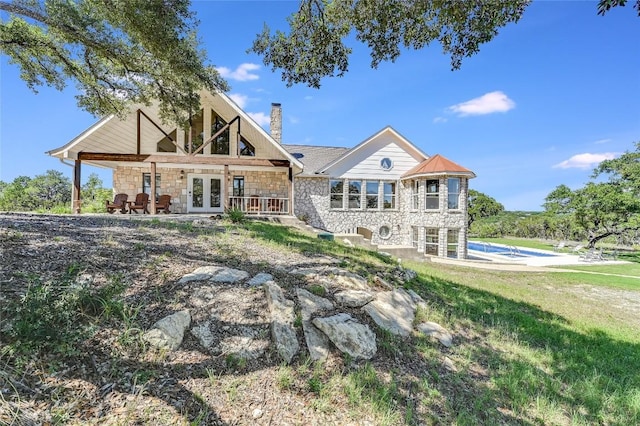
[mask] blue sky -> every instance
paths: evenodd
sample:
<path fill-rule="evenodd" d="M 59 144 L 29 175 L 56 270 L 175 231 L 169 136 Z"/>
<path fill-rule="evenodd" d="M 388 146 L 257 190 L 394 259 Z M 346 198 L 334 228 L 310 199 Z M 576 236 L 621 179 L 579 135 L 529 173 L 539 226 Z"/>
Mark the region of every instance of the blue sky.
<path fill-rule="evenodd" d="M 538 1 L 528 7 L 519 23 L 507 26 L 476 55 L 463 61 L 462 70 L 450 71 L 449 59 L 436 44 L 420 51 L 405 51 L 395 63 L 384 63 L 372 70 L 366 47 L 351 41 L 354 51 L 346 77 L 325 79 L 320 90 L 299 86 L 287 88 L 278 74 L 263 65 L 260 57 L 246 52 L 265 21 L 273 28 L 284 28 L 287 16 L 297 8 L 297 2 L 194 1 L 193 6 L 201 21 L 199 33 L 211 63 L 220 68 L 232 87 L 229 94 L 266 129 L 271 102 L 281 102 L 283 109 L 283 143 L 352 147 L 389 124 L 429 155 L 438 153 L 474 171 L 479 176 L 471 181 L 471 187 L 495 198 L 509 210 L 540 210 L 545 196 L 561 183 L 574 188 L 582 187 L 599 161 L 633 149 L 633 142 L 640 139 L 640 19 L 630 6 L 612 9 L 604 18 L 596 14 L 596 1 Z M 71 168 L 43 153 L 66 143 L 98 119 L 76 107 L 74 84 L 62 92 L 44 87 L 35 95 L 19 78 L 19 71 L 3 57 L 0 64 L 0 180 L 9 182 L 21 175 L 34 176 L 54 168 L 71 177 Z M 108 187 L 111 185 L 111 170 L 84 167 L 83 178 L 96 171 Z"/>

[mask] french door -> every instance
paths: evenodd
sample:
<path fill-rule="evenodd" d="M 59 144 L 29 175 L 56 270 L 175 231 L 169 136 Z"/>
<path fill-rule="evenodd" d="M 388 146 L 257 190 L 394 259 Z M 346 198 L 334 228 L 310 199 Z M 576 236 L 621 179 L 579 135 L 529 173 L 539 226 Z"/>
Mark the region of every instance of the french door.
<path fill-rule="evenodd" d="M 195 213 L 200 212 L 223 212 L 224 204 L 222 197 L 223 193 L 223 180 L 218 176 L 203 174 L 188 174 L 187 212 L 191 212 Z"/>

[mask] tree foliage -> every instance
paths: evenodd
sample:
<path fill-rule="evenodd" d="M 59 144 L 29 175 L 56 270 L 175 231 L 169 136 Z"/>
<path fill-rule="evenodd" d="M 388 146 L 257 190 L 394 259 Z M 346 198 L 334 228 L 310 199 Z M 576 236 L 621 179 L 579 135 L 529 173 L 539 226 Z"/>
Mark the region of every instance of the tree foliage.
<path fill-rule="evenodd" d="M 204 88 L 213 91 L 226 89 L 226 84 L 213 67 L 205 65 L 205 53 L 199 49 L 195 33 L 197 22 L 189 8 L 190 0 L 16 0 L 12 1 L 0 1 L 0 10 L 9 14 L 0 23 L 0 49 L 21 71 L 21 77 L 32 90 L 45 84 L 62 90 L 69 80 L 75 81 L 80 92 L 77 96 L 79 106 L 95 115 L 123 114 L 131 103 L 149 104 L 158 100 L 162 119 L 184 124 L 199 108 L 199 91 Z"/>
<path fill-rule="evenodd" d="M 504 211 L 504 206 L 493 198 L 475 190 L 470 189 L 468 197 L 468 221 L 469 227 L 476 219 L 487 217 L 494 216 Z"/>
<path fill-rule="evenodd" d="M 531 0 L 439 0 L 433 1 L 411 0 L 301 0 L 299 10 L 287 18 L 289 29 L 288 33 L 277 31 L 273 34 L 267 25 L 254 41 L 251 51 L 261 55 L 266 66 L 281 70 L 283 80 L 290 86 L 297 83 L 304 83 L 311 87 L 319 88 L 321 79 L 328 76 L 342 76 L 348 71 L 349 59 L 352 49 L 344 42 L 351 34 L 355 34 L 355 39 L 367 45 L 370 51 L 372 69 L 385 61 L 395 61 L 401 53 L 402 48 L 417 50 L 425 48 L 435 41 L 441 45 L 443 53 L 450 56 L 452 69 L 460 69 L 463 58 L 477 54 L 481 44 L 488 42 L 498 34 L 498 30 L 510 23 L 518 21 Z M 604 14 L 614 6 L 625 6 L 626 0 L 601 0 L 598 7 L 598 14 Z M 640 12 L 640 0 L 636 6 Z"/>
<path fill-rule="evenodd" d="M 71 184 L 70 179 L 63 175 L 60 171 L 49 170 L 43 175 L 38 175 L 33 178 L 26 176 L 20 176 L 15 178 L 13 182 L 0 184 L 0 210 L 7 211 L 34 211 L 39 209 L 48 210 L 61 205 L 69 205 L 71 200 Z"/>
<path fill-rule="evenodd" d="M 635 235 L 640 229 L 640 142 L 636 142 L 636 151 L 628 151 L 618 158 L 601 162 L 592 175 L 594 179 L 602 175 L 606 175 L 610 178 L 605 182 L 590 181 L 584 187 L 573 191 L 564 185 L 557 187 L 546 199 L 545 208 L 550 212 L 560 215 L 570 216 L 587 234 L 590 246 L 593 247 L 598 241 L 609 236 L 623 236 Z"/>

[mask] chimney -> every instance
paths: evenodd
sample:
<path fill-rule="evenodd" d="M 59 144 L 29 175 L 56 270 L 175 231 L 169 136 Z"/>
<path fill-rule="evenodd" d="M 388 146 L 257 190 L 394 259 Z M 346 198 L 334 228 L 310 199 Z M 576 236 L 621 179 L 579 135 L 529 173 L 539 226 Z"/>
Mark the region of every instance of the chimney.
<path fill-rule="evenodd" d="M 282 143 L 282 109 L 280 103 L 272 103 L 271 113 L 270 118 L 270 132 L 273 139 L 280 144 Z"/>

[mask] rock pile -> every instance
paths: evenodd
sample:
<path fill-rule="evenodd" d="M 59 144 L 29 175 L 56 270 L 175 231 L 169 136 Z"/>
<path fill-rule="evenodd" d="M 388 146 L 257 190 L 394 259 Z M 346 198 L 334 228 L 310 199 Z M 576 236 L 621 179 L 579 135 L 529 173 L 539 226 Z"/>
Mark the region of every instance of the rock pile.
<path fill-rule="evenodd" d="M 414 291 L 391 287 L 385 282 L 379 283 L 385 291 L 377 291 L 362 277 L 332 265 L 324 265 L 313 268 L 295 268 L 288 273 L 304 277 L 308 288 L 298 287 L 294 288 L 290 299 L 270 274 L 260 273 L 252 277 L 246 271 L 213 265 L 198 268 L 180 279 L 178 283 L 189 287 L 191 309 L 200 313 L 190 330 L 202 346 L 214 353 L 232 353 L 248 359 L 261 357 L 271 343 L 282 360 L 289 364 L 300 350 L 299 337 L 303 337 L 312 360 L 326 360 L 332 346 L 356 359 L 372 359 L 377 352 L 376 335 L 371 328 L 357 319 L 358 312 L 365 313 L 380 328 L 395 335 L 407 337 L 415 331 L 434 338 L 447 348 L 452 345 L 452 334 L 435 322 L 424 322 L 414 326 L 417 308 L 426 308 L 426 302 Z M 180 346 L 185 332 L 191 325 L 192 317 L 188 309 L 162 318 L 144 335 L 145 340 L 155 347 L 174 350 Z M 405 270 L 404 277 L 415 277 L 411 271 Z M 236 293 L 239 289 L 248 292 L 246 297 Z M 235 320 L 231 321 L 228 312 L 233 312 Z M 301 326 L 303 336 L 297 336 Z"/>

